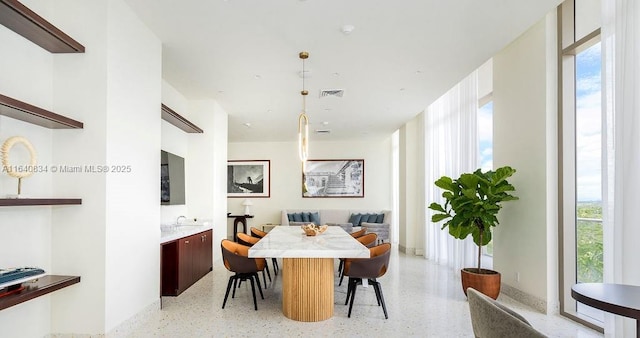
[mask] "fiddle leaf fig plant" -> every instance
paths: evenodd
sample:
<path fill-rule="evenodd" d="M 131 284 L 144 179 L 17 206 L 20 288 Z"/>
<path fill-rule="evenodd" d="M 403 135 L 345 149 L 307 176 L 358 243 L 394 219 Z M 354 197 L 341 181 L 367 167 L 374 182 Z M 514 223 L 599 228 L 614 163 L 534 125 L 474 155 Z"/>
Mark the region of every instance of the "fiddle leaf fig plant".
<path fill-rule="evenodd" d="M 483 172 L 479 169 L 472 173 L 461 174 L 459 178 L 455 179 L 445 176 L 435 181 L 435 185 L 444 190 L 442 196 L 445 200 L 443 205 L 434 202 L 429 205 L 429 209 L 436 211 L 432 216 L 431 221 L 435 223 L 446 220 L 441 229 L 448 228 L 449 234 L 458 239 L 464 239 L 471 234 L 474 242 L 478 247 L 478 273 L 481 273 L 481 248 L 489 243 L 492 238 L 492 228 L 498 224 L 497 214 L 501 208 L 501 202 L 516 200 L 519 198 L 511 194 L 516 188 L 506 180 L 517 171 L 508 166 L 496 169 Z"/>

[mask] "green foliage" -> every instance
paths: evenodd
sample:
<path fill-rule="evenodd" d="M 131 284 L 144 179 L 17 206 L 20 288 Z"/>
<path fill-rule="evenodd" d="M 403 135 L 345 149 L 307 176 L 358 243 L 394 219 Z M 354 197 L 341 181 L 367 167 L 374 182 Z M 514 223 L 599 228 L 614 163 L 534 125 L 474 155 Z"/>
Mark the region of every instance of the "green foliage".
<path fill-rule="evenodd" d="M 578 220 L 576 229 L 577 235 L 576 251 L 577 257 L 577 282 L 603 282 L 603 230 L 601 221 L 592 221 Z M 600 202 L 579 202 L 577 206 L 577 218 L 586 218 L 600 220 L 602 219 L 602 208 Z"/>
<path fill-rule="evenodd" d="M 449 234 L 458 239 L 464 239 L 471 234 L 480 252 L 482 246 L 487 245 L 492 239 L 491 228 L 498 224 L 497 214 L 501 208 L 501 202 L 519 199 L 509 193 L 515 191 L 515 187 L 506 180 L 517 171 L 511 167 L 505 166 L 492 171 L 483 172 L 479 169 L 472 173 L 465 173 L 455 180 L 445 176 L 442 177 L 435 182 L 436 186 L 444 190 L 442 195 L 445 200 L 444 206 L 437 203 L 430 203 L 429 208 L 437 212 L 432 217 L 431 221 L 435 223 L 446 220 L 441 229 L 448 228 Z"/>

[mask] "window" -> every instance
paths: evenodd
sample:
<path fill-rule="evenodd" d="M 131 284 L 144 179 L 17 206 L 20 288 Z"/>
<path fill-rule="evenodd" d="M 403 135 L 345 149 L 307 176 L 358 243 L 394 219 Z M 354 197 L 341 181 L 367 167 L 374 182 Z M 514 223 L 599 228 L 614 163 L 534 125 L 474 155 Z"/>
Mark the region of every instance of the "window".
<path fill-rule="evenodd" d="M 561 123 L 560 153 L 561 171 L 560 219 L 561 235 L 560 242 L 561 262 L 560 277 L 561 313 L 592 327 L 602 327 L 604 319 L 603 312 L 576 302 L 571 296 L 571 286 L 577 283 L 603 281 L 603 250 L 606 244 L 603 238 L 602 205 L 602 139 L 601 72 L 600 29 L 586 33 L 585 27 L 596 27 L 599 23 L 593 20 L 593 16 L 598 14 L 598 7 L 593 7 L 590 2 L 578 1 L 566 1 L 561 5 L 558 17 L 560 21 L 560 38 L 562 43 L 560 75 Z M 579 6 L 592 6 L 583 8 Z"/>
<path fill-rule="evenodd" d="M 603 239 L 602 216 L 602 137 L 601 80 L 601 59 L 600 42 L 579 53 L 575 56 L 576 68 L 576 88 L 575 93 L 576 107 L 575 111 L 576 177 L 576 277 L 576 283 L 603 281 Z M 578 303 L 577 308 L 578 313 L 586 315 L 600 322 L 604 322 L 603 311 L 595 311 L 588 307 Z"/>

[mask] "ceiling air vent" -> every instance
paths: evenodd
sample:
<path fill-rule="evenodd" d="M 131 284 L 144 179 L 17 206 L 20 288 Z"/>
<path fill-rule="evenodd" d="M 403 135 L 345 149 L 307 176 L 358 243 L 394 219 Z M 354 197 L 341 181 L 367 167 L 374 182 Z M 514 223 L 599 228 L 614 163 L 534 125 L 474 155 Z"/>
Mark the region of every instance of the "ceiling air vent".
<path fill-rule="evenodd" d="M 320 90 L 320 98 L 327 97 L 343 97 L 344 93 L 344 90 L 342 89 L 324 89 Z"/>
<path fill-rule="evenodd" d="M 314 131 L 317 133 L 315 134 L 330 134 L 331 132 L 331 130 L 327 129 L 318 129 Z"/>

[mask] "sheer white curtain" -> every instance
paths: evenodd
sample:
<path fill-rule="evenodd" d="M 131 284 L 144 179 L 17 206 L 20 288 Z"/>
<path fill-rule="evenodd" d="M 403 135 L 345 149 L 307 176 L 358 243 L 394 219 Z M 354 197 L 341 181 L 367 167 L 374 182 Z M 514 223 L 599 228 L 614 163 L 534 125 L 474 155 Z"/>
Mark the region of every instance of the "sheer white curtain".
<path fill-rule="evenodd" d="M 601 34 L 603 57 L 603 103 L 605 111 L 604 126 L 604 156 L 607 160 L 603 168 L 605 177 L 603 190 L 604 194 L 603 219 L 605 242 L 605 281 L 619 283 L 640 285 L 640 248 L 637 244 L 640 234 L 637 209 L 640 204 L 640 5 L 638 0 L 602 0 L 603 17 Z M 613 334 L 617 337 L 633 336 L 635 329 L 635 321 L 616 319 L 612 316 L 606 316 L 605 329 L 608 336 Z"/>
<path fill-rule="evenodd" d="M 425 197 L 427 206 L 433 202 L 443 203 L 442 190 L 436 187 L 433 182 L 442 176 L 458 177 L 461 173 L 473 171 L 478 168 L 477 115 L 478 104 L 477 91 L 477 74 L 475 71 L 428 107 L 424 120 L 425 140 Z M 442 223 L 435 224 L 430 222 L 432 211 L 427 208 L 425 238 L 425 258 L 430 259 L 453 268 L 458 275 L 461 268 L 476 266 L 475 258 L 476 248 L 470 236 L 463 241 L 455 239 L 446 230 L 440 230 Z"/>

